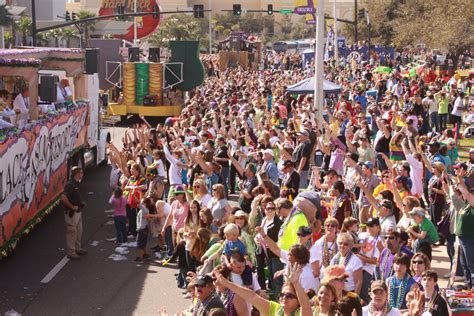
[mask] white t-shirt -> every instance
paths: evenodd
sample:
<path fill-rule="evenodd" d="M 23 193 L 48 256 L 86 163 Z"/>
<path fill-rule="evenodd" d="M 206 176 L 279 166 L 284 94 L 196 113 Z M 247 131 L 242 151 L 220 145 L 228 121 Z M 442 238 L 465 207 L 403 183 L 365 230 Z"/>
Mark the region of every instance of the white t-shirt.
<path fill-rule="evenodd" d="M 182 185 L 181 169 L 178 165 L 178 164 L 182 163 L 171 154 L 167 145 L 164 145 L 163 148 L 165 155 L 167 159 L 170 163 L 169 174 L 170 185 Z"/>
<path fill-rule="evenodd" d="M 395 308 L 391 308 L 391 309 L 387 314 L 387 316 L 400 316 L 402 315 L 400 311 L 399 310 Z M 370 316 L 374 315 L 369 311 L 369 306 L 364 306 L 362 310 L 363 314 L 361 315 L 366 316 Z"/>
<path fill-rule="evenodd" d="M 313 277 L 312 269 L 310 264 L 307 264 L 303 267 L 302 272 L 300 278 L 300 283 L 302 287 L 305 291 L 306 292 L 311 289 L 315 292 L 317 292 L 319 285 L 319 279 L 318 282 L 314 276 Z M 288 259 L 288 251 L 282 250 L 280 252 L 281 261 L 285 263 L 288 267 L 289 264 Z"/>
<path fill-rule="evenodd" d="M 323 237 L 317 240 L 310 250 L 310 262 L 311 264 L 317 261 L 319 261 L 321 270 L 320 279 L 322 273 L 324 269 L 324 266 L 322 265 L 323 253 L 323 248 L 325 239 L 325 235 Z M 336 241 L 332 242 L 328 242 L 328 250 L 337 252 L 337 246 Z"/>
<path fill-rule="evenodd" d="M 158 176 L 163 177 L 167 176 L 166 175 L 166 174 L 163 161 L 160 159 L 156 160 L 153 160 L 153 162 L 157 167 Z"/>
<path fill-rule="evenodd" d="M 363 264 L 361 260 L 355 255 L 352 255 L 347 264 L 346 266 L 345 264 L 346 271 L 349 276 L 345 285 L 345 290 L 348 291 L 354 291 L 355 287 L 354 272 L 362 268 L 363 268 Z M 344 259 L 342 256 L 341 259 L 336 264 L 344 265 Z"/>
<path fill-rule="evenodd" d="M 378 249 L 377 244 L 382 240 L 380 236 L 375 237 L 371 236 L 368 232 L 363 232 L 359 234 L 359 239 L 364 241 L 368 243 L 370 245 L 366 248 L 361 248 L 360 252 L 363 255 L 370 258 L 378 258 L 380 254 L 379 250 Z M 375 264 L 373 264 L 363 263 L 363 270 L 367 272 L 372 275 L 374 274 L 375 266 Z"/>
<path fill-rule="evenodd" d="M 16 96 L 13 102 L 13 110 L 19 110 L 20 114 L 19 115 L 19 119 L 21 120 L 25 120 L 29 118 L 29 114 L 30 98 L 28 97 L 24 97 L 21 93 Z"/>
<path fill-rule="evenodd" d="M 403 215 L 397 224 L 397 228 L 400 228 L 401 231 L 406 231 L 407 229 L 411 224 L 411 219 L 404 214 Z"/>
<path fill-rule="evenodd" d="M 380 217 L 381 229 L 381 234 L 384 235 L 386 234 L 388 230 L 397 228 L 396 227 L 396 221 L 394 215 L 390 215 L 390 216 L 383 218 Z"/>
<path fill-rule="evenodd" d="M 454 103 L 453 109 L 451 113 L 452 115 L 459 116 L 459 117 L 463 115 L 462 114 L 464 110 L 464 103 L 462 98 L 461 97 L 457 97 Z"/>
<path fill-rule="evenodd" d="M 242 276 L 231 271 L 231 278 L 232 282 L 240 286 L 243 286 L 243 282 L 241 277 Z M 253 291 L 256 292 L 260 290 L 261 288 L 256 277 L 254 273 L 252 273 L 252 286 L 248 287 Z M 249 315 L 251 314 L 252 306 L 250 303 L 246 303 L 248 311 L 249 311 Z"/>
<path fill-rule="evenodd" d="M 412 154 L 408 154 L 407 156 L 406 154 L 406 159 L 410 166 L 410 178 L 412 182 L 412 184 L 411 193 L 414 195 L 423 196 L 423 166 L 422 162 L 414 158 Z"/>

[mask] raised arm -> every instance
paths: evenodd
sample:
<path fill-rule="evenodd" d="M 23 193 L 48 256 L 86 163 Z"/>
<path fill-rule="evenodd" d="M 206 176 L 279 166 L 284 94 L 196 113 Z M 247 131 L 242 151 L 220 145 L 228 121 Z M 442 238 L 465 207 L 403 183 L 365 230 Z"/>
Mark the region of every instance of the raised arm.
<path fill-rule="evenodd" d="M 270 238 L 266 235 L 262 227 L 261 228 L 260 226 L 255 228 L 256 233 L 260 233 L 260 234 L 265 241 L 268 247 L 273 253 L 279 257 L 281 257 L 281 250 L 279 246 Z"/>
<path fill-rule="evenodd" d="M 366 187 L 362 181 L 358 180 L 357 182 L 357 186 L 361 188 L 361 189 L 364 193 L 367 199 L 372 206 L 376 208 L 377 204 L 377 201 L 371 192 L 370 193 L 367 187 Z"/>

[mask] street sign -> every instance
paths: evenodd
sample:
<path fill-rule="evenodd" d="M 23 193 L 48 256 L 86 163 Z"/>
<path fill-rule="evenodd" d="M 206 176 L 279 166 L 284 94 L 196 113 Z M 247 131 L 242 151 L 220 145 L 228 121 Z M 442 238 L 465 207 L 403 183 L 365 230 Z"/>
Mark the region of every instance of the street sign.
<path fill-rule="evenodd" d="M 300 14 L 315 13 L 316 11 L 314 7 L 298 7 L 296 8 L 295 9 L 295 13 Z"/>
<path fill-rule="evenodd" d="M 292 14 L 293 12 L 293 10 L 291 9 L 282 9 L 284 10 L 280 10 L 279 13 L 284 14 Z"/>

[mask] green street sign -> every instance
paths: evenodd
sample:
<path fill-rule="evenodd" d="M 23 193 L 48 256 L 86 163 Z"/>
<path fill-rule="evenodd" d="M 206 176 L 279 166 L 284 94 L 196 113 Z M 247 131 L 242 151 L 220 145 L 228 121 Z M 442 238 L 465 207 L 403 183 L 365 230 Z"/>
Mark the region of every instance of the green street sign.
<path fill-rule="evenodd" d="M 284 14 L 292 14 L 293 12 L 293 10 L 291 9 L 282 9 L 284 10 L 280 10 L 279 13 Z"/>

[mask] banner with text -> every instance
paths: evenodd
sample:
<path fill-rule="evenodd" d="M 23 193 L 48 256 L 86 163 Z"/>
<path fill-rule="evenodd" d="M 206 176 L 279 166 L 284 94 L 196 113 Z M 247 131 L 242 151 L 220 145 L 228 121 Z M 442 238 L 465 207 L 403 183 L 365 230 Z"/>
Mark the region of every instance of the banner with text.
<path fill-rule="evenodd" d="M 38 216 L 44 210 L 61 194 L 67 179 L 68 158 L 71 151 L 83 144 L 86 140 L 87 127 L 86 122 L 88 105 L 84 104 L 72 110 L 44 120 L 39 121 L 31 127 L 26 128 L 17 135 L 9 135 L 0 145 L 0 249 L 6 246 L 12 238 L 17 238 L 29 225 L 32 220 L 38 220 Z"/>

